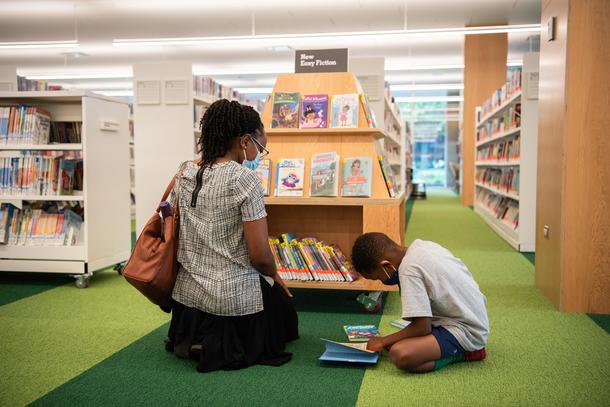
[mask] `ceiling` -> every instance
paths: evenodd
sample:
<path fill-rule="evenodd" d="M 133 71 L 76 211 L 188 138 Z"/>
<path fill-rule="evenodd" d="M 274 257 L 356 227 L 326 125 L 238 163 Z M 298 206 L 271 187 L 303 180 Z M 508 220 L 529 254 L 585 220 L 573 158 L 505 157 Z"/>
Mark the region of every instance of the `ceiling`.
<path fill-rule="evenodd" d="M 80 48 L 67 50 L 60 49 L 0 50 L 0 65 L 16 65 L 20 74 L 49 76 L 94 74 L 109 77 L 100 79 L 57 79 L 52 82 L 79 87 L 121 90 L 131 87 L 131 67 L 132 63 L 166 60 L 191 60 L 195 72 L 209 74 L 225 84 L 236 87 L 271 87 L 277 72 L 290 72 L 293 66 L 293 50 L 245 43 L 235 45 L 153 46 L 116 47 L 111 44 L 114 39 L 266 35 L 441 28 L 502 24 L 540 24 L 540 0 L 534 0 L 308 0 L 304 2 L 221 0 L 166 0 L 132 0 L 32 1 L 0 0 L 0 41 L 78 40 Z M 335 39 L 322 42 L 315 39 L 302 40 L 298 43 L 276 39 L 274 45 L 283 47 L 318 48 L 347 47 L 352 57 L 386 57 L 386 79 L 392 83 L 458 83 L 462 82 L 463 36 L 446 36 L 431 36 L 388 41 Z M 538 47 L 537 37 L 531 33 L 509 34 L 509 61 L 519 61 L 523 53 Z M 452 69 L 413 70 L 409 68 L 430 65 L 458 65 Z"/>

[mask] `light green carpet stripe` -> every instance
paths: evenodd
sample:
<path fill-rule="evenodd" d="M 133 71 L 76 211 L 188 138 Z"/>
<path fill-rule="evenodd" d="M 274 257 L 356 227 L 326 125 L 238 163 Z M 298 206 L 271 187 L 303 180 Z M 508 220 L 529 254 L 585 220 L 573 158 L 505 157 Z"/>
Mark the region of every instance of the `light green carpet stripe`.
<path fill-rule="evenodd" d="M 114 272 L 108 271 L 97 274 L 92 278 L 90 287 L 84 290 L 76 289 L 72 284 L 64 285 L 0 307 L 0 406 L 18 406 L 26 404 L 38 398 L 138 339 L 167 321 L 169 316 L 156 309 L 141 295 Z"/>
<path fill-rule="evenodd" d="M 357 406 L 432 405 L 610 405 L 610 336 L 585 315 L 560 313 L 535 289 L 533 266 L 527 259 L 512 249 L 471 210 L 460 205 L 455 195 L 444 193 L 430 193 L 428 201 L 419 201 L 415 204 L 413 216 L 407 232 L 407 242 L 419 238 L 436 241 L 449 248 L 468 265 L 487 297 L 491 328 L 491 334 L 488 345 L 488 358 L 483 362 L 463 363 L 450 366 L 437 372 L 421 375 L 403 373 L 394 368 L 385 355 L 376 367 L 367 369 L 360 391 Z M 400 303 L 398 295 L 390 295 L 380 324 L 384 335 L 393 331 L 388 322 L 400 316 Z"/>

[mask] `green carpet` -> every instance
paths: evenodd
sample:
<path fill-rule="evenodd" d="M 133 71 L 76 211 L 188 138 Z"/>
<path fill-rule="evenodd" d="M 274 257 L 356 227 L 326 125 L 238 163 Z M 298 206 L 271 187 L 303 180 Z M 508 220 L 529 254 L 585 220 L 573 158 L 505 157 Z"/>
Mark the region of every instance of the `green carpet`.
<path fill-rule="evenodd" d="M 167 321 L 167 314 L 158 311 L 113 271 L 97 273 L 88 289 L 77 289 L 71 284 L 63 285 L 0 307 L 0 333 L 1 337 L 0 358 L 0 405 L 20 406 L 31 402 L 113 354 Z"/>
<path fill-rule="evenodd" d="M 584 314 L 558 313 L 534 286 L 533 265 L 523 256 L 516 252 L 490 229 L 472 210 L 459 205 L 456 195 L 444 193 L 429 193 L 429 200 L 417 202 L 407 233 L 407 242 L 418 238 L 436 241 L 450 249 L 467 264 L 487 298 L 491 329 L 488 347 L 488 357 L 485 361 L 453 365 L 437 372 L 421 375 L 402 373 L 395 368 L 386 357 L 374 368 L 367 369 L 360 391 L 358 406 L 384 405 L 610 405 L 610 337 Z M 400 304 L 398 294 L 390 295 L 381 322 L 383 333 L 394 332 L 388 321 L 400 317 Z"/>
<path fill-rule="evenodd" d="M 342 324 L 378 324 L 380 316 L 362 313 L 351 292 L 295 290 L 295 302 L 299 315 L 301 338 L 288 346 L 288 351 L 294 353 L 293 361 L 281 367 L 254 366 L 244 370 L 201 374 L 196 372 L 195 363 L 189 360 L 181 360 L 162 349 L 162 343 L 167 331 L 167 326 L 163 326 L 117 353 L 35 402 L 34 406 L 59 405 L 208 405 L 212 406 L 225 405 L 271 406 L 282 405 L 315 405 L 354 406 L 365 369 L 357 366 L 322 365 L 317 359 L 324 350 L 320 337 L 345 341 Z"/>
<path fill-rule="evenodd" d="M 0 306 L 19 300 L 74 281 L 74 279 L 65 275 L 55 274 L 33 273 L 20 273 L 0 272 Z"/>

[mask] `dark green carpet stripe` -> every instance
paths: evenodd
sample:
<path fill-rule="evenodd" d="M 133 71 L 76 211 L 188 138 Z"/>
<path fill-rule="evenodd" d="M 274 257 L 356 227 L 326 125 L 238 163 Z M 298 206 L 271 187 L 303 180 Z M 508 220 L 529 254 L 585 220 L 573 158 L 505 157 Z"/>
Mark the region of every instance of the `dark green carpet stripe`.
<path fill-rule="evenodd" d="M 8 304 L 65 284 L 73 282 L 73 279 L 65 275 L 38 273 L 22 273 L 0 272 L 0 306 Z"/>
<path fill-rule="evenodd" d="M 378 324 L 380 315 L 363 314 L 355 300 L 355 293 L 306 290 L 295 290 L 295 302 L 299 314 L 301 338 L 288 346 L 288 350 L 294 353 L 293 361 L 281 367 L 254 366 L 244 370 L 201 374 L 196 372 L 194 361 L 180 360 L 163 350 L 162 342 L 166 333 L 167 325 L 161 327 L 91 368 L 33 403 L 34 406 L 97 405 L 117 406 L 122 405 L 185 405 L 234 406 L 316 405 L 351 406 L 355 404 L 364 371 L 364 367 L 348 366 L 322 365 L 317 359 L 323 351 L 322 337 L 339 340 L 346 340 L 342 331 L 342 324 Z"/>
<path fill-rule="evenodd" d="M 533 252 L 525 252 L 521 253 L 532 265 L 535 265 L 535 253 Z"/>
<path fill-rule="evenodd" d="M 610 333 L 610 315 L 598 314 L 588 314 L 591 319 L 600 327 L 605 330 L 609 335 Z M 609 361 L 610 363 L 610 359 L 609 357 Z"/>

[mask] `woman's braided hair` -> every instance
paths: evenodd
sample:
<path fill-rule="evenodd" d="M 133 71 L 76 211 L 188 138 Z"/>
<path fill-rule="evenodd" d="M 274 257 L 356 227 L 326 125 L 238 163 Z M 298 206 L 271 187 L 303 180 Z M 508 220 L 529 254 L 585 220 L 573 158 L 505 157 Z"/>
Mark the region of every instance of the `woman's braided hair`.
<path fill-rule="evenodd" d="M 201 135 L 197 142 L 198 150 L 202 158 L 196 179 L 197 183 L 192 195 L 191 206 L 195 208 L 197 197 L 202 185 L 203 173 L 206 167 L 210 167 L 215 162 L 217 158 L 224 156 L 231 148 L 235 138 L 240 137 L 247 133 L 253 134 L 258 130 L 263 130 L 263 125 L 259 115 L 251 106 L 243 105 L 236 101 L 230 101 L 226 99 L 222 99 L 213 103 L 204 114 L 200 123 Z"/>

